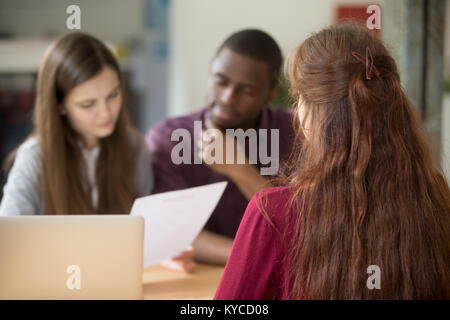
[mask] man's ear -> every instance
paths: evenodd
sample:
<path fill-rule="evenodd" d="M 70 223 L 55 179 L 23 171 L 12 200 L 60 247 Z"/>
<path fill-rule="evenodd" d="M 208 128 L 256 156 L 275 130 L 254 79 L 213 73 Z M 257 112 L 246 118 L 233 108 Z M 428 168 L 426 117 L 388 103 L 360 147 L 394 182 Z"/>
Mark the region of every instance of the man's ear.
<path fill-rule="evenodd" d="M 274 99 L 276 98 L 280 91 L 280 89 L 278 85 L 275 85 L 270 91 L 268 97 L 268 102 L 270 102 Z"/>

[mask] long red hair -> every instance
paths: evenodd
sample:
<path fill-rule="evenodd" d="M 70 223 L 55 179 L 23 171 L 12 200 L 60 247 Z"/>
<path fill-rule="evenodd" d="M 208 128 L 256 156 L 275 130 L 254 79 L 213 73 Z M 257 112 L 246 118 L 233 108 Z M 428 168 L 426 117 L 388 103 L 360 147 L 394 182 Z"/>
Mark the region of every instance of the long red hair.
<path fill-rule="evenodd" d="M 396 64 L 380 39 L 363 28 L 352 24 L 346 23 L 327 28 L 311 36 L 302 43 L 287 65 L 291 87 L 291 95 L 296 101 L 300 99 L 310 126 L 306 136 L 303 131 L 304 123 L 297 128 L 297 149 L 293 152 L 284 183 L 292 187 L 296 211 L 294 236 L 289 239 L 289 260 L 292 298 L 323 299 L 423 299 L 450 298 L 450 193 L 448 185 L 432 155 L 428 142 L 411 104 L 402 89 Z M 371 80 L 366 80 L 366 66 L 352 55 L 353 50 L 365 56 L 367 47 L 371 51 L 375 68 L 380 72 L 379 77 L 372 71 Z M 366 268 L 371 265 L 378 265 L 381 271 L 381 290 L 369 290 L 366 284 L 369 275 Z"/>

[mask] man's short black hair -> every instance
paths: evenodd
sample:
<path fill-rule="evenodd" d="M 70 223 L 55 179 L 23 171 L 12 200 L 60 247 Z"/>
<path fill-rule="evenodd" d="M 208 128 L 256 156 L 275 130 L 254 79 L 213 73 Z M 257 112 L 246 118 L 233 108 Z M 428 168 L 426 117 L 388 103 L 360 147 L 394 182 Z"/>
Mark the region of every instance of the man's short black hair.
<path fill-rule="evenodd" d="M 235 52 L 249 57 L 267 64 L 272 75 L 273 85 L 277 84 L 281 69 L 282 59 L 281 51 L 275 40 L 269 35 L 263 31 L 256 29 L 245 29 L 229 36 L 222 44 L 217 51 L 216 56 L 220 53 L 222 49 L 227 48 Z"/>

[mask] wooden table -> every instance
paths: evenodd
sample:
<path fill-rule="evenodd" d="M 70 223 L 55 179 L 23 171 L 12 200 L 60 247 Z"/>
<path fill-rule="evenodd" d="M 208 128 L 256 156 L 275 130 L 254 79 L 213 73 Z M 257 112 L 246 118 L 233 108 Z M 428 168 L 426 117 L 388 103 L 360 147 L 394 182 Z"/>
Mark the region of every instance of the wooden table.
<path fill-rule="evenodd" d="M 212 299 L 215 293 L 224 269 L 223 267 L 207 265 L 197 264 L 192 274 L 187 274 L 175 271 L 172 271 L 160 266 L 155 266 L 144 269 L 143 275 L 144 291 L 144 299 L 149 300 L 205 300 Z"/>

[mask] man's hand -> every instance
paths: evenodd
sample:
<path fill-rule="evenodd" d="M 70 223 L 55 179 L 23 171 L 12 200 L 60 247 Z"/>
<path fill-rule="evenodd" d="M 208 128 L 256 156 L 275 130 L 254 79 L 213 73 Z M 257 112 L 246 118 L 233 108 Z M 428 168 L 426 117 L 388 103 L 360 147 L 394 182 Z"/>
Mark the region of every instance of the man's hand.
<path fill-rule="evenodd" d="M 259 173 L 255 165 L 250 164 L 248 159 L 245 154 L 245 146 L 241 146 L 235 136 L 228 136 L 218 129 L 210 126 L 209 129 L 203 132 L 202 136 L 202 140 L 197 141 L 199 153 L 199 156 L 210 169 L 228 178 L 233 181 L 248 200 L 257 192 L 266 188 L 270 187 L 270 183 L 263 177 Z"/>
<path fill-rule="evenodd" d="M 236 137 L 227 135 L 218 129 L 216 128 L 211 128 L 202 132 L 202 140 L 197 141 L 197 144 L 199 152 L 199 156 L 208 167 L 215 172 L 225 176 L 229 178 L 238 171 L 241 172 L 248 170 L 253 167 L 249 162 L 246 156 L 244 147 L 239 144 Z"/>
<path fill-rule="evenodd" d="M 184 251 L 179 255 L 168 260 L 163 261 L 160 265 L 168 269 L 181 272 L 188 273 L 192 273 L 195 266 L 195 264 L 193 260 L 194 258 L 194 250 L 192 246 L 186 250 Z"/>

